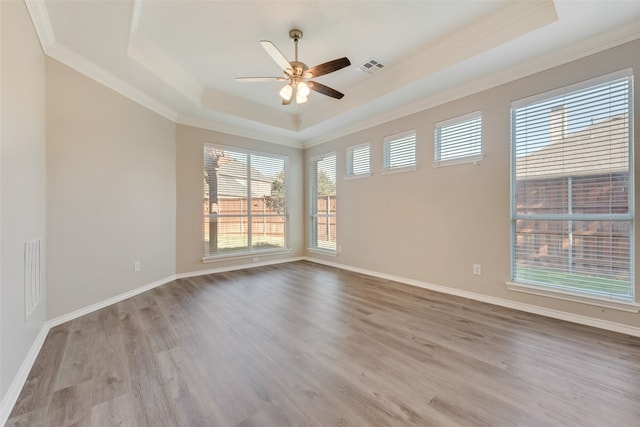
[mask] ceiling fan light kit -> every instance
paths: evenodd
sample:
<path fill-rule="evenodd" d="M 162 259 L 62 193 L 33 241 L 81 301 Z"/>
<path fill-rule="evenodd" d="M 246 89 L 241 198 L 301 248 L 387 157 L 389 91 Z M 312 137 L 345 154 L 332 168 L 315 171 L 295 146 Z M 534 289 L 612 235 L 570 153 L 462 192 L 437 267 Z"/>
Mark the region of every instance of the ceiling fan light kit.
<path fill-rule="evenodd" d="M 297 93 L 304 97 L 306 97 L 310 94 L 310 90 L 308 85 L 303 81 L 302 81 L 298 83 L 297 88 Z"/>
<path fill-rule="evenodd" d="M 288 101 L 291 99 L 293 91 L 293 87 L 289 84 L 287 84 L 280 90 L 279 94 L 282 98 L 283 100 Z"/>
<path fill-rule="evenodd" d="M 309 68 L 302 62 L 298 61 L 298 41 L 302 38 L 303 32 L 298 29 L 293 29 L 289 31 L 290 38 L 294 41 L 295 47 L 295 61 L 288 61 L 272 42 L 266 40 L 260 41 L 260 43 L 273 60 L 284 71 L 285 77 L 236 77 L 236 81 L 246 82 L 269 81 L 290 81 L 279 92 L 283 105 L 290 105 L 295 94 L 296 103 L 301 104 L 307 102 L 307 98 L 311 90 L 315 91 L 324 95 L 338 99 L 342 98 L 344 94 L 332 88 L 309 79 L 327 74 L 341 69 L 351 64 L 348 58 L 345 57 L 337 59 Z"/>

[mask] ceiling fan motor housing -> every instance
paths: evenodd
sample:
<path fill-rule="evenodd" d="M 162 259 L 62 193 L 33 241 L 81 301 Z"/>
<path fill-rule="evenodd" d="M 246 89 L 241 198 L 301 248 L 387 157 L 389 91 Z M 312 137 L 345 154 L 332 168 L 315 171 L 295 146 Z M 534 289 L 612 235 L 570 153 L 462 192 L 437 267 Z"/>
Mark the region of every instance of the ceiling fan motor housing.
<path fill-rule="evenodd" d="M 290 63 L 292 67 L 293 71 L 293 75 L 303 77 L 304 72 L 309 69 L 308 68 L 304 63 L 297 61 L 291 61 Z"/>

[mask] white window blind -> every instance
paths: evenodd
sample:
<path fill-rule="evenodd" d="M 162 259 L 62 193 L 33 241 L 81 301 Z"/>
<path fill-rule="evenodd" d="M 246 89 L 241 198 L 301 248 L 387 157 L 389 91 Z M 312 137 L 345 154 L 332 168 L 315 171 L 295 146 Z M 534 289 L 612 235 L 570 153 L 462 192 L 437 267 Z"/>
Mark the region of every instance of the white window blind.
<path fill-rule="evenodd" d="M 286 234 L 288 221 L 286 189 L 288 158 L 280 156 L 260 153 L 256 153 L 205 144 L 204 149 L 204 258 L 257 252 L 259 251 L 283 249 L 287 247 L 287 238 Z"/>
<path fill-rule="evenodd" d="M 608 299 L 634 301 L 633 273 L 634 269 L 632 229 L 634 216 L 632 152 L 632 77 L 630 70 L 512 103 L 512 279 L 516 282 L 528 283 L 569 292 Z"/>
<path fill-rule="evenodd" d="M 370 144 L 366 143 L 346 148 L 346 153 L 347 177 L 367 176 L 370 174 Z"/>
<path fill-rule="evenodd" d="M 311 224 L 311 247 L 314 249 L 336 252 L 336 215 L 337 211 L 336 200 L 336 157 L 335 152 L 312 159 Z"/>
<path fill-rule="evenodd" d="M 412 130 L 385 137 L 383 147 L 383 168 L 388 171 L 391 170 L 409 170 L 415 168 L 416 164 L 416 130 Z"/>
<path fill-rule="evenodd" d="M 481 160 L 483 155 L 482 144 L 482 118 L 480 112 L 475 112 L 470 114 L 441 122 L 436 123 L 434 133 L 435 148 L 434 153 L 434 166 L 466 162 L 473 162 Z"/>

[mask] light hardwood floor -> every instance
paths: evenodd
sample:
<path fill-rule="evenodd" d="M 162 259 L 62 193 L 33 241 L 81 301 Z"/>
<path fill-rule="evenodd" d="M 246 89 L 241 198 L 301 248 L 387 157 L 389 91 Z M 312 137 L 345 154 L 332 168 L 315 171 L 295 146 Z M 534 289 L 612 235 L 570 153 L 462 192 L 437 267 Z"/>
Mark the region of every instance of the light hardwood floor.
<path fill-rule="evenodd" d="M 8 426 L 335 426 L 640 426 L 640 339 L 506 309 L 303 261 L 179 280 L 51 329 L 9 420 Z"/>

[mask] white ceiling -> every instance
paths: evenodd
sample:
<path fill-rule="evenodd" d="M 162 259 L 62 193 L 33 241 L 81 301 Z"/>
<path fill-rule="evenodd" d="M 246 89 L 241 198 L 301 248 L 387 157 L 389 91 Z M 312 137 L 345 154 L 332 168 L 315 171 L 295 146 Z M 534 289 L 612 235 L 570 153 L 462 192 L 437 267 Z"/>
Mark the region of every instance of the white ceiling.
<path fill-rule="evenodd" d="M 46 53 L 178 123 L 182 123 L 288 145 L 306 147 L 518 78 L 640 37 L 640 1 L 580 1 L 576 0 L 506 1 L 444 1 L 306 1 L 74 0 L 25 0 Z M 305 33 L 299 44 L 299 59 L 310 67 L 346 55 L 353 65 L 316 79 L 346 94 L 341 101 L 312 92 L 307 104 L 282 106 L 278 94 L 283 82 L 243 83 L 234 81 L 235 76 L 282 76 L 282 71 L 261 47 L 259 40 L 271 40 L 289 60 L 294 60 L 294 45 L 287 33 L 297 27 Z M 365 74 L 356 68 L 373 57 L 386 65 L 375 74 Z"/>

